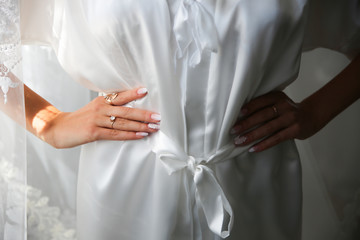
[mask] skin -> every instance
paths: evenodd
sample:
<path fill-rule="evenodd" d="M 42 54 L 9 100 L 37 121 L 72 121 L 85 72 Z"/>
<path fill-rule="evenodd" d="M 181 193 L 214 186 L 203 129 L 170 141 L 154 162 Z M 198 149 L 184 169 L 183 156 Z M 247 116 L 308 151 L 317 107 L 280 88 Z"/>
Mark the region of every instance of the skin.
<path fill-rule="evenodd" d="M 149 127 L 149 123 L 158 125 L 160 116 L 154 112 L 138 109 L 123 107 L 122 105 L 141 98 L 145 97 L 147 93 L 138 93 L 139 88 L 134 89 L 118 93 L 118 95 L 110 104 L 102 96 L 98 97 L 82 108 L 74 112 L 62 112 L 56 108 L 26 86 L 24 87 L 25 96 L 25 100 L 27 128 L 32 133 L 51 145 L 56 148 L 71 148 L 83 144 L 99 140 L 135 140 L 144 138 L 148 134 L 158 131 L 159 130 Z M 115 116 L 116 119 L 112 129 L 111 125 L 110 116 Z"/>
<path fill-rule="evenodd" d="M 248 150 L 251 152 L 261 152 L 282 142 L 291 139 L 305 139 L 315 134 L 321 129 L 330 121 L 354 102 L 360 98 L 360 53 L 345 69 L 327 84 L 319 90 L 299 103 L 294 103 L 284 92 L 271 92 L 250 101 L 242 107 L 242 112 L 245 116 L 240 122 L 236 123 L 231 132 L 234 136 L 235 145 L 240 146 L 253 146 Z M 263 140 L 255 144 L 253 143 L 263 138 Z M 275 106 L 277 111 L 272 107 Z"/>

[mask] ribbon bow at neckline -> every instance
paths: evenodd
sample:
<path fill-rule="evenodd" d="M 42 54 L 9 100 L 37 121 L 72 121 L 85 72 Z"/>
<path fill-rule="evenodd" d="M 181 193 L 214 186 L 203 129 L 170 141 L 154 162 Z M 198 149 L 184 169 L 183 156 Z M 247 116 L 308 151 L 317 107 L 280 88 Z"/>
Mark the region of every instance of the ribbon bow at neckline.
<path fill-rule="evenodd" d="M 174 19 L 174 26 L 173 28 L 177 45 L 176 59 L 183 58 L 188 50 L 189 56 L 189 66 L 194 67 L 201 62 L 204 52 L 217 52 L 219 44 L 218 35 L 213 17 L 198 0 L 182 0 Z"/>

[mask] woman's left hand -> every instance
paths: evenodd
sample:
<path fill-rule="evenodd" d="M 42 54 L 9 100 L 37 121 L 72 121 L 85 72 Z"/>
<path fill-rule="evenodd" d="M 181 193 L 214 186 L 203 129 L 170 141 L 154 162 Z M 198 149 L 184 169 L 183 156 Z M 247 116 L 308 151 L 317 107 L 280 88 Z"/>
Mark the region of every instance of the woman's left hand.
<path fill-rule="evenodd" d="M 311 118 L 310 112 L 308 112 L 308 108 L 300 104 L 293 102 L 284 92 L 276 91 L 261 96 L 254 99 L 243 106 L 242 111 L 244 118 L 235 125 L 231 131 L 231 134 L 235 136 L 234 141 L 235 145 L 240 146 L 250 145 L 257 141 L 260 141 L 250 148 L 248 152 L 259 152 L 267 149 L 289 139 L 304 139 L 312 135 L 316 132 L 316 127 Z"/>

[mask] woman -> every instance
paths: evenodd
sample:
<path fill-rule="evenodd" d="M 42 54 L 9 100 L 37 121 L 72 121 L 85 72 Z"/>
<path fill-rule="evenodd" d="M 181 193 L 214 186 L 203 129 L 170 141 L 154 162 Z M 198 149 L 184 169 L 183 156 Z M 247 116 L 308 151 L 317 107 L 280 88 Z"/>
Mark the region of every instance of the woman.
<path fill-rule="evenodd" d="M 78 239 L 220 239 L 299 239 L 301 222 L 301 175 L 298 155 L 292 139 L 309 137 L 359 97 L 359 57 L 326 87 L 299 104 L 294 103 L 279 91 L 297 77 L 301 50 L 320 46 L 333 47 L 355 56 L 358 52 L 359 27 L 336 11 L 338 6 L 327 6 L 322 13 L 347 22 L 349 29 L 341 40 L 327 35 L 337 31 L 332 29 L 313 39 L 312 25 L 315 13 L 318 21 L 326 21 L 317 12 L 321 3 L 302 1 L 199 1 L 191 0 L 167 1 L 140 1 L 103 2 L 91 0 L 85 1 L 57 1 L 45 3 L 34 1 L 22 1 L 22 43 L 38 41 L 50 44 L 54 48 L 63 67 L 71 76 L 92 90 L 105 93 L 105 97 L 98 97 L 81 110 L 71 113 L 62 113 L 29 89 L 25 88 L 28 129 L 57 148 L 66 148 L 84 144 L 80 164 L 78 192 Z M 339 6 L 356 6 L 357 1 L 349 1 Z M 111 141 L 107 140 L 136 140 L 132 141 Z"/>

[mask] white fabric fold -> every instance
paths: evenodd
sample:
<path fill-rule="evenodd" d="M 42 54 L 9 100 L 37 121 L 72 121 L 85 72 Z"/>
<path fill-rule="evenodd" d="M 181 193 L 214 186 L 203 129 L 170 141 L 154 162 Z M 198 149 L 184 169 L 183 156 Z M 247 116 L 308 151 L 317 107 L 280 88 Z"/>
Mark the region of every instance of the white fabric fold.
<path fill-rule="evenodd" d="M 224 153 L 213 155 L 208 159 L 200 158 L 196 158 L 192 156 L 188 156 L 180 146 L 176 146 L 165 134 L 160 131 L 157 136 L 155 147 L 153 149 L 157 159 L 164 165 L 169 175 L 173 174 L 182 170 L 189 170 L 192 174 L 198 196 L 196 200 L 197 205 L 202 208 L 209 228 L 212 232 L 223 238 L 228 237 L 232 228 L 234 217 L 232 208 L 213 171 L 208 165 L 220 162 L 220 158 Z M 225 229 L 222 228 L 226 225 Z"/>
<path fill-rule="evenodd" d="M 180 5 L 174 19 L 174 25 L 173 30 L 175 35 L 177 46 L 176 58 L 178 59 L 183 58 L 187 51 L 189 51 L 189 64 L 192 68 L 201 62 L 202 56 L 204 51 L 213 52 L 217 52 L 219 44 L 218 35 L 213 17 L 204 7 L 199 1 L 193 0 L 183 0 Z M 190 45 L 194 44 L 194 46 Z"/>

